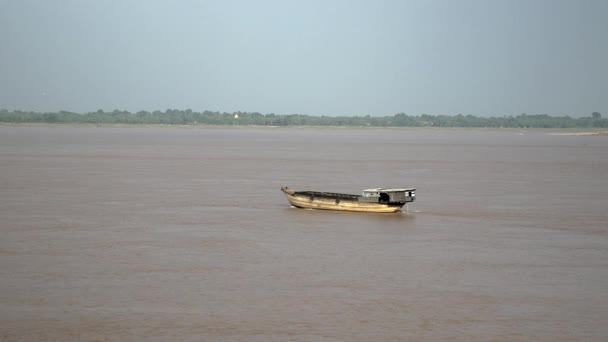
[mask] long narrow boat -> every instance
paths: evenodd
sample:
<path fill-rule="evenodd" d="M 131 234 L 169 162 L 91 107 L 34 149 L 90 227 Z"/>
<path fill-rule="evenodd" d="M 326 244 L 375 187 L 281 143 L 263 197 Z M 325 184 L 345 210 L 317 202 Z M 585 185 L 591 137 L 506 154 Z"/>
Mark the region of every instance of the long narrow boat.
<path fill-rule="evenodd" d="M 298 191 L 282 186 L 281 190 L 285 195 L 292 206 L 299 208 L 331 210 L 384 213 L 392 213 L 400 211 L 405 204 L 415 200 L 415 188 L 397 189 L 378 188 L 363 190 L 362 195 L 357 195 L 325 192 L 309 191 Z"/>

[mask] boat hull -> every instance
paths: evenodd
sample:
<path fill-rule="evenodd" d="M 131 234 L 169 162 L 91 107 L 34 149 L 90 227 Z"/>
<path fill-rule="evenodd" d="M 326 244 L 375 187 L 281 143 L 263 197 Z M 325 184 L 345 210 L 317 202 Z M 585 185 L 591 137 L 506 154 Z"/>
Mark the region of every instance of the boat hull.
<path fill-rule="evenodd" d="M 283 190 L 284 194 L 291 205 L 298 208 L 341 211 L 384 213 L 393 213 L 401 211 L 404 204 L 391 204 L 368 202 L 359 202 L 356 196 L 346 195 L 350 197 L 339 196 L 339 193 L 335 196 L 317 197 L 305 194 L 299 194 L 296 192 L 287 190 Z"/>

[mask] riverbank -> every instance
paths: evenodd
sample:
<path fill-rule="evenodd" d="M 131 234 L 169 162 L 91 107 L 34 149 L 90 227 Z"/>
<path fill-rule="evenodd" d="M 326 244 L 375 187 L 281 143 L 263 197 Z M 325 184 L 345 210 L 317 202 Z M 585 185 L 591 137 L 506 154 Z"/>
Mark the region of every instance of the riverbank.
<path fill-rule="evenodd" d="M 572 136 L 608 136 L 608 131 L 603 130 L 601 131 L 595 131 L 575 132 L 567 132 L 551 133 L 547 133 L 550 135 Z"/>
<path fill-rule="evenodd" d="M 508 128 L 482 127 L 402 127 L 368 126 L 329 126 L 291 125 L 287 126 L 265 125 L 214 125 L 194 124 L 182 125 L 160 124 L 90 124 L 86 123 L 82 124 L 76 123 L 11 123 L 1 122 L 0 127 L 63 127 L 86 128 L 160 128 L 183 129 L 304 129 L 349 130 L 413 130 L 418 131 L 423 130 L 440 131 L 510 131 L 523 133 L 528 132 L 543 132 L 549 135 L 574 136 L 608 136 L 608 130 L 600 128 Z"/>

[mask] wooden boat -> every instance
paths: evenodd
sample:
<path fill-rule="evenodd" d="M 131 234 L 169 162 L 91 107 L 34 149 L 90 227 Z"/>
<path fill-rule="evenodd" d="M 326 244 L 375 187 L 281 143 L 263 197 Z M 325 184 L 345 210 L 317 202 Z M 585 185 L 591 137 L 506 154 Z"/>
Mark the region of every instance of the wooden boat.
<path fill-rule="evenodd" d="M 297 191 L 283 186 L 281 189 L 286 196 L 291 205 L 298 208 L 364 212 L 387 213 L 392 213 L 400 211 L 405 204 L 415 200 L 415 188 L 399 189 L 388 189 L 384 188 L 368 189 L 364 190 L 361 196 L 357 195 L 325 192 L 309 191 Z"/>

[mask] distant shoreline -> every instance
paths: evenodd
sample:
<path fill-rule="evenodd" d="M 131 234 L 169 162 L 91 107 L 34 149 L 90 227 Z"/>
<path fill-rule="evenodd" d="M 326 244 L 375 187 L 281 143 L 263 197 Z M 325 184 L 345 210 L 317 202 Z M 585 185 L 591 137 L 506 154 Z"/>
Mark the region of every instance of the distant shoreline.
<path fill-rule="evenodd" d="M 608 131 L 602 130 L 604 131 L 594 131 L 574 132 L 563 132 L 548 133 L 548 135 L 565 136 L 608 136 Z"/>
<path fill-rule="evenodd" d="M 95 112 L 79 113 L 65 111 L 53 112 L 38 112 L 10 111 L 0 108 L 0 122 L 11 123 L 69 124 L 114 125 L 151 125 L 199 126 L 248 126 L 281 127 L 291 126 L 304 127 L 326 127 L 339 128 L 343 127 L 368 128 L 380 127 L 385 128 L 399 127 L 414 128 L 458 128 L 501 129 L 505 128 L 520 129 L 536 128 L 559 129 L 566 128 L 584 130 L 608 129 L 608 118 L 602 118 L 600 112 L 593 112 L 589 117 L 552 116 L 541 114 L 494 117 L 483 117 L 471 115 L 431 115 L 427 114 L 411 115 L 400 113 L 390 116 L 314 116 L 303 114 L 263 114 L 256 112 L 214 112 L 210 111 L 198 112 L 187 110 L 146 111 L 132 112 L 115 110 L 109 113 L 99 110 Z"/>
<path fill-rule="evenodd" d="M 608 130 L 599 128 L 595 129 L 583 128 L 516 128 L 508 127 L 504 128 L 486 127 L 420 127 L 352 126 L 299 126 L 295 125 L 287 126 L 254 125 L 215 125 L 193 124 L 183 125 L 161 124 L 93 124 L 85 123 L 81 124 L 77 123 L 16 123 L 0 122 L 0 127 L 47 127 L 51 128 L 56 127 L 91 128 L 159 128 L 182 129 L 278 129 L 282 130 L 305 129 L 338 130 L 381 130 L 428 131 L 504 131 L 531 132 L 544 132 L 548 135 L 563 136 L 608 136 Z"/>

